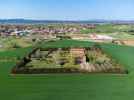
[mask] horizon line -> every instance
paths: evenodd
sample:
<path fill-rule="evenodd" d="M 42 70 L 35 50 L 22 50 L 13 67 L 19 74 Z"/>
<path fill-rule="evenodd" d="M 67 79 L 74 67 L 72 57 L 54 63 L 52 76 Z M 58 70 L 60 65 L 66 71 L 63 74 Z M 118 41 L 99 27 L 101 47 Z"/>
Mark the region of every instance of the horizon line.
<path fill-rule="evenodd" d="M 71 19 L 73 20 L 69 19 L 43 19 L 29 18 L 0 18 L 0 20 L 27 20 L 40 21 L 134 21 L 134 19 L 75 19 L 77 20 Z"/>

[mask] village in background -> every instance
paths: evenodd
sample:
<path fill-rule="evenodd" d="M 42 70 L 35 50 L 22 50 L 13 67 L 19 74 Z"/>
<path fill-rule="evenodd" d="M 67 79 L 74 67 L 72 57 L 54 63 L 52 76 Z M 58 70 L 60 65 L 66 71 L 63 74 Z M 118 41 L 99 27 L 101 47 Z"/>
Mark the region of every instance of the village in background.
<path fill-rule="evenodd" d="M 12 24 L 1 24 L 0 27 L 0 51 L 11 49 L 12 49 L 15 47 L 26 47 L 31 46 L 35 44 L 40 41 L 45 40 L 45 41 L 49 40 L 66 39 L 70 39 L 84 41 L 100 42 L 104 42 L 106 43 L 108 42 L 117 44 L 122 45 L 128 45 L 133 46 L 134 44 L 134 33 L 133 35 L 134 30 L 133 29 L 134 25 L 132 24 L 122 24 L 118 23 L 114 24 L 109 23 L 97 24 L 88 23 L 90 24 L 76 23 L 68 23 L 70 24 L 62 23 L 55 24 L 49 23 L 51 24 L 16 24 L 18 25 Z"/>

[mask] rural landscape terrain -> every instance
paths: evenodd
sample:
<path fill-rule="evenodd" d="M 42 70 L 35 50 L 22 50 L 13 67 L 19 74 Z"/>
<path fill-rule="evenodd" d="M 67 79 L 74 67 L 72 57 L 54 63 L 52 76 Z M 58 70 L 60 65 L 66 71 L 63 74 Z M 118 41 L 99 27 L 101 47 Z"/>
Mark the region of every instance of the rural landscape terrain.
<path fill-rule="evenodd" d="M 72 100 L 76 99 L 77 100 L 123 100 L 132 99 L 134 90 L 134 85 L 133 87 L 134 79 L 134 23 L 125 22 L 103 22 L 86 23 L 84 22 L 55 22 L 47 24 L 40 23 L 36 24 L 32 23 L 28 24 L 27 23 L 19 24 L 13 24 L 1 22 L 0 27 L 0 92 L 0 98 L 3 100 L 17 100 L 17 98 L 20 100 Z"/>

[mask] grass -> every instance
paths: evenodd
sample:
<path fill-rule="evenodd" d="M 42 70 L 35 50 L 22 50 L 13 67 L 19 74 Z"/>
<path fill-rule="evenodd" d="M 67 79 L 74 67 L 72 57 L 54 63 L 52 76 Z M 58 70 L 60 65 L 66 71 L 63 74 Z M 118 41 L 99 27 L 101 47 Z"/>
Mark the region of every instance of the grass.
<path fill-rule="evenodd" d="M 133 72 L 134 68 L 134 64 L 133 60 L 134 58 L 133 54 L 134 50 L 134 47 L 126 46 L 122 46 L 111 44 L 107 45 L 102 45 L 102 47 L 104 51 L 105 52 L 111 56 L 111 57 L 115 59 L 121 64 L 125 67 L 131 72 Z"/>
<path fill-rule="evenodd" d="M 134 90 L 133 85 L 134 80 L 133 75 L 134 74 L 122 75 L 117 75 L 107 74 L 109 75 L 103 74 L 72 74 L 68 75 L 64 74 L 60 75 L 61 74 L 55 74 L 39 76 L 28 76 L 30 75 L 22 76 L 10 76 L 10 70 L 15 63 L 13 62 L 10 62 L 6 63 L 0 63 L 0 80 L 1 78 L 0 87 L 0 96 L 2 100 L 19 100 L 31 100 L 75 100 L 73 99 L 80 100 L 123 100 L 132 99 L 134 98 L 133 93 Z M 134 72 L 133 68 L 134 62 L 132 59 L 134 59 L 134 55 L 133 50 L 134 52 L 134 47 L 120 46 L 109 44 L 103 44 L 102 47 L 108 54 L 110 54 L 116 59 L 122 63 L 126 65 L 127 68 L 131 69 L 131 73 L 133 73 Z M 55 46 L 56 48 L 59 42 L 59 46 L 63 46 L 63 44 L 71 44 L 72 46 L 72 43 L 66 43 L 59 41 L 55 43 L 53 43 L 47 44 L 47 47 L 51 45 L 52 46 L 57 45 Z M 84 43 L 82 42 L 78 42 L 82 44 L 91 45 L 90 42 Z M 19 49 L 20 53 L 17 55 L 21 55 L 21 51 Z"/>
<path fill-rule="evenodd" d="M 117 29 L 113 27 L 117 25 L 108 24 L 104 24 L 106 25 L 96 25 L 96 28 L 95 29 L 91 29 L 81 30 L 81 33 L 87 34 L 90 33 L 112 33 L 120 30 Z"/>
<path fill-rule="evenodd" d="M 117 39 L 134 39 L 134 35 L 131 35 L 134 33 L 129 31 L 132 31 L 134 27 L 134 25 L 115 25 L 109 24 L 105 24 L 103 25 L 96 25 L 96 28 L 94 29 L 89 29 L 83 30 L 83 28 L 80 32 L 83 34 L 90 34 L 94 33 L 98 34 L 107 35 L 111 36 Z"/>
<path fill-rule="evenodd" d="M 122 33 L 110 33 L 107 35 L 114 37 L 112 38 L 121 39 L 125 39 L 123 40 L 130 39 L 134 39 L 134 35 L 129 34 L 125 32 L 120 32 Z M 106 34 L 106 33 L 105 32 L 105 34 Z"/>
<path fill-rule="evenodd" d="M 71 40 L 58 40 L 56 41 L 42 42 L 40 46 L 42 48 L 62 48 L 75 47 L 89 47 L 95 44 L 91 42 L 89 43 L 85 41 L 81 41 Z"/>
<path fill-rule="evenodd" d="M 81 33 L 87 34 L 90 33 L 108 33 L 106 34 L 111 33 L 119 32 L 117 33 L 123 32 L 127 32 L 131 31 L 134 27 L 134 25 L 119 25 L 109 24 L 106 24 L 102 25 L 96 25 L 96 28 L 95 29 L 91 29 L 81 30 Z"/>
<path fill-rule="evenodd" d="M 21 48 L 12 50 L 8 50 L 3 52 L 0 52 L 0 57 L 1 59 L 5 58 L 9 59 L 7 58 L 15 58 L 13 57 L 17 58 L 21 58 L 20 59 L 27 55 L 28 53 L 32 51 L 33 48 L 31 47 L 27 47 L 25 48 Z"/>
<path fill-rule="evenodd" d="M 126 85 L 127 83 L 124 77 L 119 77 L 117 78 L 116 76 L 94 75 L 47 75 L 45 76 L 40 76 L 34 77 L 30 76 L 24 77 L 18 77 L 12 78 L 14 77 L 9 77 L 9 79 L 5 79 L 3 80 L 7 82 L 1 82 L 1 84 L 3 87 L 1 85 L 0 95 L 0 97 L 6 100 L 10 99 L 11 100 L 16 100 L 19 98 L 20 98 L 20 100 L 26 99 L 25 100 L 50 100 L 71 100 L 75 99 L 80 100 L 90 100 L 88 99 L 97 100 L 108 100 L 106 99 L 113 100 L 118 99 L 126 100 L 128 97 L 126 93 L 129 93 L 129 91 L 126 91 L 127 89 Z"/>

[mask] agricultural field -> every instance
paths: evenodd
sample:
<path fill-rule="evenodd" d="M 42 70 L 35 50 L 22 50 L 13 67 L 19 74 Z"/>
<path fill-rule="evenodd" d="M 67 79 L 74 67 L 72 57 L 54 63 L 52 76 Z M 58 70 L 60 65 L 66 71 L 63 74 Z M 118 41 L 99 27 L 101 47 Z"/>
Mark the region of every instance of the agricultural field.
<path fill-rule="evenodd" d="M 31 41 L 33 40 L 28 39 L 25 37 L 20 37 L 11 36 L 4 38 L 0 37 L 0 51 L 5 51 L 10 49 L 11 51 L 11 49 L 14 50 L 17 48 L 23 48 L 32 46 L 35 44 Z"/>
<path fill-rule="evenodd" d="M 116 39 L 134 39 L 134 25 L 121 25 L 109 24 L 106 24 L 102 25 L 95 25 L 97 26 L 93 29 L 83 29 L 82 28 L 81 33 L 86 34 L 90 34 L 94 33 L 98 34 L 107 35 L 111 36 Z"/>
<path fill-rule="evenodd" d="M 133 87 L 134 77 L 133 79 L 134 73 L 134 60 L 133 62 L 134 57 L 133 53 L 134 51 L 134 47 L 126 46 L 121 46 L 113 44 L 100 44 L 100 45 L 104 52 L 118 62 L 130 72 L 127 74 L 74 74 L 58 74 L 36 75 L 12 75 L 11 73 L 11 69 L 16 65 L 16 61 L 14 61 L 0 62 L 0 80 L 1 78 L 0 87 L 0 95 L 1 99 L 6 100 L 17 100 L 18 98 L 21 100 L 45 100 L 75 100 L 73 99 L 82 100 L 90 100 L 88 99 L 95 100 L 125 100 L 129 98 L 133 98 L 133 93 L 134 89 Z M 89 42 L 81 42 L 69 40 L 59 40 L 61 41 L 49 42 L 45 42 L 40 45 L 42 47 L 44 44 L 44 47 L 56 47 L 58 48 L 62 46 L 63 47 L 65 43 L 74 47 L 77 46 L 77 43 L 81 43 L 79 45 L 80 47 L 89 46 L 93 45 L 95 43 Z M 15 51 L 10 50 L 5 52 L 1 52 L 0 57 L 4 57 L 2 56 L 8 57 L 11 59 L 15 57 L 19 57 L 22 58 L 26 56 L 31 50 L 33 48 L 20 48 Z M 10 53 L 13 52 L 15 53 Z"/>

